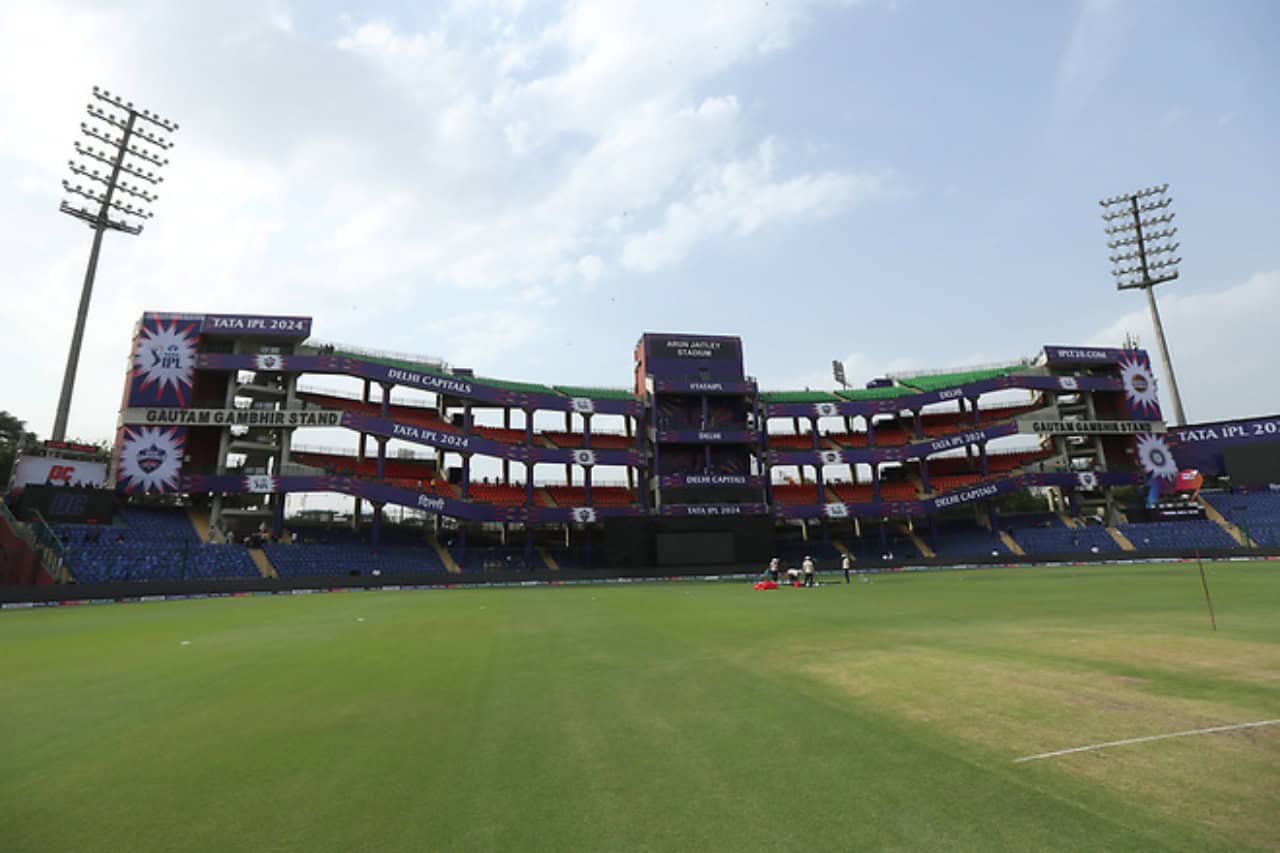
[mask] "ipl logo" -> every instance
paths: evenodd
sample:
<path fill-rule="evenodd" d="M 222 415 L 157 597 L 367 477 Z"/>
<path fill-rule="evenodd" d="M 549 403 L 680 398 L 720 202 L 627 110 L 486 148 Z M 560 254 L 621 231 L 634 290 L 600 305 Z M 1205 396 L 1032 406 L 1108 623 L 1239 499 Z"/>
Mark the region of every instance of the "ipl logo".
<path fill-rule="evenodd" d="M 182 355 L 177 344 L 170 344 L 165 347 L 152 347 L 151 352 L 152 361 L 151 370 L 173 370 L 182 368 Z"/>
<path fill-rule="evenodd" d="M 269 475 L 250 475 L 246 477 L 246 483 L 247 491 L 251 493 L 273 493 L 275 490 L 275 478 Z"/>
<path fill-rule="evenodd" d="M 834 450 L 821 450 L 819 454 L 822 464 L 827 465 L 832 465 L 841 464 L 843 460 L 841 452 Z"/>
<path fill-rule="evenodd" d="M 848 508 L 846 504 L 842 503 L 826 503 L 824 506 L 824 513 L 827 518 L 844 518 L 848 517 Z"/>
<path fill-rule="evenodd" d="M 591 466 L 595 464 L 595 454 L 593 450 L 587 449 L 580 449 L 574 451 L 573 455 L 575 463 L 581 466 Z"/>
<path fill-rule="evenodd" d="M 838 417 L 838 409 L 834 403 L 826 402 L 821 403 L 815 403 L 814 408 L 815 414 L 819 417 Z"/>
<path fill-rule="evenodd" d="M 591 414 L 595 411 L 593 402 L 590 398 L 577 397 L 571 398 L 571 407 L 573 411 L 582 414 Z"/>
<path fill-rule="evenodd" d="M 1059 384 L 1062 389 L 1067 390 L 1078 390 L 1079 386 L 1076 378 L 1065 376 L 1059 378 Z"/>

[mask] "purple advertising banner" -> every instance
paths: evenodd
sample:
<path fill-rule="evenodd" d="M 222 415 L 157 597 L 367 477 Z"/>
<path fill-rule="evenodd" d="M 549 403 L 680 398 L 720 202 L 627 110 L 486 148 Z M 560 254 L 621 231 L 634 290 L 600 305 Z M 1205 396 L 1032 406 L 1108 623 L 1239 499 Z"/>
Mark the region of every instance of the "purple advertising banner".
<path fill-rule="evenodd" d="M 719 473 L 699 473 L 697 474 L 670 474 L 662 475 L 659 479 L 659 485 L 664 488 L 671 487 L 744 486 L 763 487 L 763 478 L 755 475 Z"/>
<path fill-rule="evenodd" d="M 656 432 L 656 441 L 664 443 L 676 443 L 699 444 L 715 443 L 722 444 L 755 444 L 759 438 L 756 432 L 749 430 L 661 430 Z"/>
<path fill-rule="evenodd" d="M 968 431 L 945 437 L 920 441 L 905 445 L 886 447 L 810 450 L 805 451 L 791 450 L 769 451 L 768 457 L 771 465 L 831 465 L 840 464 L 889 462 L 926 457 L 932 454 L 1015 434 L 1020 430 L 1016 421 Z"/>
<path fill-rule="evenodd" d="M 1166 436 L 1168 447 L 1178 469 L 1196 469 L 1207 475 L 1220 476 L 1227 474 L 1223 453 L 1226 447 L 1253 442 L 1280 441 L 1280 414 L 1269 417 L 1197 424 L 1181 427 L 1170 427 Z"/>
<path fill-rule="evenodd" d="M 199 322 L 188 315 L 171 315 L 145 313 L 134 342 L 128 386 L 126 405 L 130 407 L 184 407 L 190 404 L 200 338 Z"/>
<path fill-rule="evenodd" d="M 769 513 L 768 507 L 764 503 L 754 504 L 670 504 L 661 506 L 658 511 L 658 515 L 663 516 L 698 517 L 723 517 L 764 515 Z"/>
<path fill-rule="evenodd" d="M 203 317 L 201 332 L 206 335 L 237 336 L 259 335 L 286 338 L 306 338 L 311 334 L 312 318 L 295 316 L 246 315 L 208 314 Z"/>
<path fill-rule="evenodd" d="M 714 395 L 741 395 L 754 393 L 756 389 L 755 383 L 744 381 L 722 381 L 677 379 L 659 379 L 653 379 L 654 386 L 653 390 L 657 393 L 701 394 Z"/>
<path fill-rule="evenodd" d="M 1118 348 L 1046 345 L 1043 349 L 1049 363 L 1085 363 L 1089 364 L 1112 363 L 1118 363 L 1125 354 L 1133 351 Z"/>
<path fill-rule="evenodd" d="M 741 342 L 739 338 L 728 336 L 647 333 L 643 336 L 646 375 L 655 379 L 695 379 L 712 382 L 718 381 L 739 382 L 743 380 L 743 364 Z"/>
<path fill-rule="evenodd" d="M 528 463 L 570 463 L 584 466 L 601 465 L 627 465 L 636 466 L 642 464 L 641 454 L 635 449 L 577 449 L 530 446 L 497 441 L 450 431 L 439 430 L 351 412 L 343 412 L 342 425 L 354 430 L 460 452 L 474 453 Z"/>
<path fill-rule="evenodd" d="M 265 369 L 297 373 L 318 373 L 347 375 L 416 388 L 441 394 L 515 408 L 586 413 L 584 400 L 590 399 L 592 413 L 638 415 L 643 411 L 643 404 L 636 400 L 569 397 L 557 394 L 525 392 L 489 385 L 473 378 L 426 371 L 418 371 L 349 357 L 329 355 L 309 356 L 302 355 L 266 356 L 202 353 L 195 364 L 202 370 L 254 370 Z M 263 366 L 262 359 L 271 359 L 270 368 Z"/>

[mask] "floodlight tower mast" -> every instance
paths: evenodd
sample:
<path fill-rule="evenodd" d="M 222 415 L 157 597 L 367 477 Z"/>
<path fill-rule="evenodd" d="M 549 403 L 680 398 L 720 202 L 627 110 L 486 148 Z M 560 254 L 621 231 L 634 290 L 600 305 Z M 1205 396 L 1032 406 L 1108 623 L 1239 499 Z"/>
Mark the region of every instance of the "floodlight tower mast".
<path fill-rule="evenodd" d="M 1175 214 L 1167 209 L 1173 202 L 1166 194 L 1168 183 L 1131 193 L 1112 197 L 1098 201 L 1104 209 L 1102 216 L 1107 222 L 1108 248 L 1114 252 L 1109 258 L 1114 266 L 1112 274 L 1117 280 L 1117 289 L 1140 289 L 1145 290 L 1165 373 L 1168 377 L 1175 416 L 1175 424 L 1181 426 L 1186 420 L 1163 327 L 1154 294 L 1154 286 L 1178 279 L 1178 265 L 1182 259 L 1175 254 L 1180 244 L 1172 241 L 1178 230 L 1171 225 Z"/>
<path fill-rule="evenodd" d="M 164 179 L 151 169 L 160 169 L 170 162 L 162 154 L 174 146 L 163 134 L 172 134 L 180 127 L 148 110 L 137 110 L 133 103 L 94 85 L 92 100 L 86 108 L 90 121 L 81 123 L 80 130 L 90 143 L 75 142 L 74 149 L 81 160 L 68 160 L 71 174 L 88 182 L 77 184 L 65 178 L 62 183 L 65 193 L 92 202 L 62 200 L 59 211 L 85 221 L 94 232 L 51 438 L 64 441 L 83 337 L 103 236 L 107 229 L 133 235 L 141 234 L 145 220 L 154 216 L 145 206 L 159 198 L 141 185 L 122 180 L 122 174 L 155 187 Z M 123 203 L 115 199 L 119 192 L 131 199 Z M 107 167 L 106 172 L 94 167 L 94 163 Z M 103 144 L 105 148 L 94 147 L 94 142 Z"/>

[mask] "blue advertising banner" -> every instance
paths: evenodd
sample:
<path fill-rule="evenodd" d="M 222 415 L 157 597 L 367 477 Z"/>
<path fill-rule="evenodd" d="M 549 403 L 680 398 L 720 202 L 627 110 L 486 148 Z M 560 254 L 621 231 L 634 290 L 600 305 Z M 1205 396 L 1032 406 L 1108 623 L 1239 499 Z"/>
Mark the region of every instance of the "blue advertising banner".
<path fill-rule="evenodd" d="M 659 477 L 659 485 L 664 488 L 671 487 L 741 486 L 763 487 L 763 478 L 755 475 L 720 473 L 678 473 L 676 474 L 664 474 Z"/>
<path fill-rule="evenodd" d="M 726 380 L 718 381 L 682 379 L 667 379 L 657 378 L 652 380 L 654 392 L 661 393 L 698 394 L 715 395 L 741 395 L 754 393 L 756 389 L 755 382 Z"/>
<path fill-rule="evenodd" d="M 1115 363 L 1119 362 L 1125 354 L 1133 351 L 1116 348 L 1046 345 L 1043 349 L 1045 355 L 1050 363 L 1071 363 L 1092 364 Z"/>

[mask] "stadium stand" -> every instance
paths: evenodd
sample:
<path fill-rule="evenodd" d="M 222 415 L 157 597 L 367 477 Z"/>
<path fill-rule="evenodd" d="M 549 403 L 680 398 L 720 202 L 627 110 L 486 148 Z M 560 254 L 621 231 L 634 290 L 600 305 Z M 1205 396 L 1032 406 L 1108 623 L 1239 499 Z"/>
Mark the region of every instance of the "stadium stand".
<path fill-rule="evenodd" d="M 1261 491 L 1257 492 L 1233 492 L 1203 493 L 1202 497 L 1229 521 L 1246 532 L 1253 543 L 1270 547 L 1280 547 L 1280 491 Z"/>
<path fill-rule="evenodd" d="M 1236 544 L 1226 532 L 1214 522 L 1202 519 L 1118 524 L 1117 528 L 1138 550 L 1159 549 L 1207 549 L 1232 547 Z"/>
<path fill-rule="evenodd" d="M 269 544 L 262 546 L 281 577 L 316 575 L 346 575 L 353 572 L 363 575 L 372 574 L 375 570 L 385 574 L 422 572 L 444 574 L 446 569 L 434 549 L 426 545 L 385 545 L 375 551 L 365 544 L 354 542 L 341 543 Z"/>

